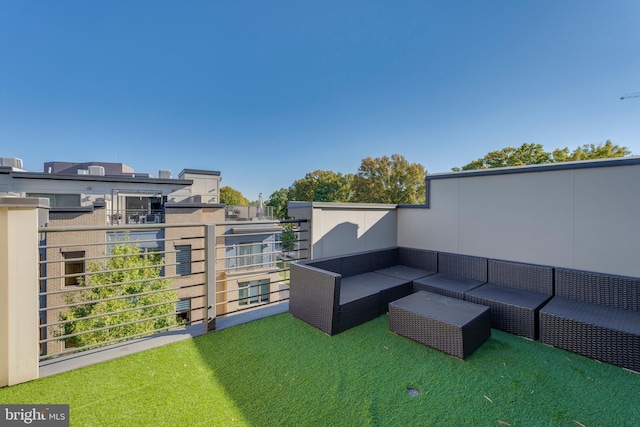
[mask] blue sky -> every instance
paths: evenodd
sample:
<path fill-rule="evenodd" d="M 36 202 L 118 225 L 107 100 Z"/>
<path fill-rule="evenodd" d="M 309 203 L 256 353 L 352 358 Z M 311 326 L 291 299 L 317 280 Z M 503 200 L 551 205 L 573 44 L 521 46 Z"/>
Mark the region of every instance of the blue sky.
<path fill-rule="evenodd" d="M 363 158 L 402 153 L 410 162 L 423 164 L 430 173 L 449 171 L 494 150 L 527 142 L 542 143 L 547 150 L 612 140 L 640 155 L 640 98 L 620 100 L 622 94 L 640 91 L 640 1 L 492 1 L 176 1 L 0 1 L 0 157 L 21 157 L 28 171 L 42 171 L 45 161 L 101 161 L 125 163 L 139 172 L 157 173 L 159 169 L 170 169 L 175 178 L 183 168 L 220 170 L 223 184 L 239 189 L 251 201 L 288 185 L 317 169 L 355 174 Z"/>

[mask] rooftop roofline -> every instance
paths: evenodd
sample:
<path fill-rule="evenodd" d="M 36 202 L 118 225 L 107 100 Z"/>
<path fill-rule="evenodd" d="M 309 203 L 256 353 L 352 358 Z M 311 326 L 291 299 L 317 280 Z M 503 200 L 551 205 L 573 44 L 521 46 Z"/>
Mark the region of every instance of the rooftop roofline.
<path fill-rule="evenodd" d="M 640 156 L 626 156 L 628 157 L 587 160 L 529 165 L 506 167 L 461 171 L 437 173 L 426 176 L 426 180 L 459 178 L 523 173 L 542 172 L 565 170 L 621 166 L 640 165 Z"/>
<path fill-rule="evenodd" d="M 225 208 L 226 205 L 218 203 L 198 203 L 186 202 L 180 201 L 182 202 L 173 202 L 164 204 L 166 210 L 167 209 L 178 208 L 178 209 L 183 208 Z"/>
<path fill-rule="evenodd" d="M 625 157 L 589 160 L 531 165 L 473 170 L 441 173 L 426 176 L 425 180 L 426 184 L 425 191 L 425 208 L 430 208 L 430 185 L 432 180 L 445 179 L 468 178 L 488 176 L 557 171 L 564 171 L 595 168 L 629 166 L 640 165 L 640 156 L 629 156 Z"/>
<path fill-rule="evenodd" d="M 218 176 L 222 175 L 220 171 L 207 170 L 195 169 L 184 169 L 179 173 L 179 177 L 185 174 L 194 174 L 207 175 Z"/>
<path fill-rule="evenodd" d="M 27 179 L 43 179 L 54 180 L 77 181 L 119 182 L 142 183 L 164 184 L 177 185 L 175 184 L 185 185 L 189 185 L 193 184 L 193 180 L 189 179 L 173 179 L 159 178 L 141 177 L 117 175 L 87 175 L 65 174 L 51 174 L 43 172 L 34 172 L 18 171 L 14 170 L 10 167 L 0 167 L 0 173 L 11 174 L 14 178 Z"/>
<path fill-rule="evenodd" d="M 297 201 L 289 201 L 288 203 L 289 207 L 294 208 L 314 207 L 328 209 L 334 208 L 335 209 L 365 209 L 369 210 L 374 209 L 386 209 L 384 210 L 394 209 L 400 205 L 394 204 L 370 203 L 358 203 L 336 202 L 319 202 Z"/>

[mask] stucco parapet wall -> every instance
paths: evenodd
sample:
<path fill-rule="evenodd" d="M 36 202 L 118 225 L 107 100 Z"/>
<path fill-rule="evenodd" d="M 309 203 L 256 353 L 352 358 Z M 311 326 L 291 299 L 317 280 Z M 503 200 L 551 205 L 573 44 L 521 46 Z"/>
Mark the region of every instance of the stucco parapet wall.
<path fill-rule="evenodd" d="M 327 202 L 300 202 L 292 201 L 287 203 L 289 208 L 320 208 L 325 209 L 348 210 L 370 210 L 374 209 L 383 210 L 394 210 L 399 206 L 395 204 L 360 203 L 349 203 Z"/>
<path fill-rule="evenodd" d="M 40 198 L 14 197 L 10 196 L 0 196 L 0 208 L 27 209 L 40 208 L 45 209 L 49 209 L 49 203 L 48 199 Z"/>
<path fill-rule="evenodd" d="M 193 169 L 184 169 L 180 172 L 179 176 L 182 176 L 186 174 L 211 175 L 209 176 L 220 176 L 222 172 L 218 171 L 209 170 Z"/>
<path fill-rule="evenodd" d="M 625 166 L 640 165 L 640 156 L 629 156 L 620 158 L 588 160 L 569 162 L 564 162 L 534 165 L 519 166 L 471 170 L 465 171 L 447 172 L 431 174 L 426 176 L 426 180 L 462 178 L 467 178 L 483 176 L 543 172 L 566 170 L 571 170 L 593 168 L 616 167 Z"/>
<path fill-rule="evenodd" d="M 42 179 L 53 180 L 74 181 L 117 182 L 140 183 L 168 184 L 173 185 L 192 185 L 194 180 L 188 179 L 171 179 L 143 177 L 108 175 L 89 175 L 67 174 L 52 174 L 41 172 L 29 172 L 12 170 L 8 167 L 0 167 L 0 173 L 6 173 L 11 175 L 16 179 Z"/>

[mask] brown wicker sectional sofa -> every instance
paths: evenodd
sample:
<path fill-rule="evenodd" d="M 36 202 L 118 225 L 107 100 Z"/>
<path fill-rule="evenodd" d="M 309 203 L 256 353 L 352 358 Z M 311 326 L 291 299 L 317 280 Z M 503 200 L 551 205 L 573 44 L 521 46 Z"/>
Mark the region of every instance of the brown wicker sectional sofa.
<path fill-rule="evenodd" d="M 413 293 L 413 280 L 422 277 L 434 274 L 437 268 L 437 252 L 411 248 L 396 247 L 386 249 L 295 263 L 291 263 L 289 310 L 291 314 L 332 336 L 386 313 L 390 302 Z"/>
<path fill-rule="evenodd" d="M 635 371 L 640 372 L 640 278 L 628 277 L 592 272 L 459 255 L 434 251 L 398 247 L 387 249 L 291 264 L 289 312 L 332 336 L 385 313 L 390 302 L 421 290 L 461 299 L 490 307 L 491 327 L 532 339 L 537 339 L 546 344 Z"/>

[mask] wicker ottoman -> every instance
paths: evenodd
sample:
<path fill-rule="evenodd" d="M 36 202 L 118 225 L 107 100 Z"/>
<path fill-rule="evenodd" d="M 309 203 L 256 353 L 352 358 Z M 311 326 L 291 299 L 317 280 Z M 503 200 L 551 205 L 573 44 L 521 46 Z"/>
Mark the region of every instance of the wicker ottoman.
<path fill-rule="evenodd" d="M 490 337 L 491 329 L 490 308 L 485 306 L 424 291 L 421 291 L 390 303 L 389 308 L 390 330 L 393 332 L 444 352 L 461 359 L 467 358 Z"/>

